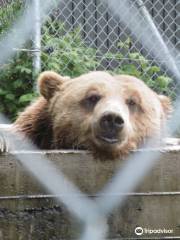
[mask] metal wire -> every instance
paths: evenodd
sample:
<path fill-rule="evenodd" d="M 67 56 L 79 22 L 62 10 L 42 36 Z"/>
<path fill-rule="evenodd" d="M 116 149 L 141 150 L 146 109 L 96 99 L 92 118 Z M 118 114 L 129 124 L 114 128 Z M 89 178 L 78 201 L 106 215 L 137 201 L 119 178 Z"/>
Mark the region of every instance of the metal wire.
<path fill-rule="evenodd" d="M 37 156 L 26 155 L 26 160 L 22 154 L 15 152 L 13 153 L 35 177 L 46 187 L 51 194 L 55 195 L 59 201 L 64 203 L 70 212 L 85 223 L 85 228 L 81 238 L 82 240 L 97 239 L 105 239 L 108 230 L 107 221 L 107 215 L 112 211 L 114 207 L 121 205 L 128 195 L 139 183 L 156 162 L 158 157 L 160 156 L 160 152 L 153 152 L 148 155 L 142 152 L 137 152 L 127 161 L 122 169 L 118 171 L 111 181 L 104 189 L 96 195 L 100 197 L 92 201 L 85 195 L 60 172 L 58 172 L 46 158 L 42 156 Z M 41 16 L 44 20 L 44 16 L 48 12 L 50 16 L 54 15 L 54 21 L 59 21 L 62 17 L 64 22 L 68 25 L 67 32 L 72 30 L 75 26 L 80 26 L 83 36 L 85 44 L 96 49 L 96 53 L 103 58 L 103 54 L 119 51 L 117 44 L 120 39 L 130 35 L 129 29 L 133 30 L 131 25 L 125 25 L 125 17 L 123 19 L 123 29 L 119 24 L 119 16 L 117 19 L 117 12 L 113 13 L 114 6 L 118 6 L 115 1 L 111 1 L 105 4 L 100 1 L 88 1 L 85 5 L 85 1 L 66 1 L 61 2 L 61 8 L 58 8 L 58 12 L 55 12 L 55 8 L 47 1 L 43 1 L 43 8 L 41 10 Z M 27 13 L 20 18 L 12 29 L 17 29 L 19 36 L 13 40 L 13 30 L 1 40 L 0 45 L 4 47 L 1 51 L 0 62 L 1 64 L 14 54 L 13 48 L 20 49 L 25 41 L 30 37 L 33 27 L 31 16 L 34 10 L 30 6 Z M 171 42 L 169 51 L 175 66 L 174 70 L 170 69 L 173 73 L 177 80 L 179 80 L 179 70 L 177 50 L 179 46 L 179 41 L 176 35 L 179 33 L 177 29 L 172 30 L 170 26 L 171 22 L 176 25 L 176 16 L 169 18 L 168 27 L 161 31 L 162 36 L 166 35 L 166 38 Z M 142 45 L 145 40 L 138 31 L 140 37 L 136 36 L 126 54 L 124 59 L 128 59 L 128 54 L 134 49 L 139 52 L 143 52 L 143 55 L 147 57 L 150 63 L 154 61 L 150 55 L 152 48 L 148 44 Z M 176 104 L 177 108 L 172 119 L 169 123 L 172 135 L 179 126 L 178 121 L 180 113 L 180 100 L 177 99 Z M 134 21 L 138 13 L 135 3 L 124 1 L 124 7 L 128 3 L 128 7 L 124 10 L 124 17 L 128 11 L 133 11 L 132 18 L 130 21 Z M 3 132 L 10 141 L 10 147 L 12 150 L 17 148 L 17 140 L 22 137 L 11 135 L 7 132 Z M 153 51 L 156 62 L 157 60 L 160 67 L 162 62 L 168 62 L 172 65 L 172 60 L 165 58 L 165 60 Z M 114 59 L 109 59 L 101 68 L 107 70 L 115 66 Z M 23 145 L 26 144 L 26 148 L 31 151 L 37 150 L 29 141 L 23 139 Z M 148 8 L 154 19 L 158 16 L 162 17 L 161 15 L 153 12 L 157 3 Z M 171 0 L 167 1 L 172 8 L 168 16 L 173 12 L 176 12 L 177 3 L 173 6 Z M 142 2 L 141 7 L 148 5 L 152 2 L 147 0 Z M 166 18 L 159 20 L 159 24 L 164 23 Z M 138 18 L 138 23 L 146 20 L 143 18 Z M 139 166 L 139 171 L 131 171 L 136 167 Z M 0 118 L 2 123 L 8 120 Z M 162 71 L 169 73 L 164 67 Z M 161 7 L 167 8 L 167 3 Z M 152 140 L 144 147 L 148 147 Z M 110 5 L 112 8 L 110 14 L 109 10 Z M 70 7 L 71 11 L 67 11 Z M 136 33 L 135 28 L 133 34 Z M 171 35 L 168 34 L 171 30 Z"/>
<path fill-rule="evenodd" d="M 160 73 L 170 76 L 174 80 L 171 84 L 172 92 L 178 88 L 177 79 L 178 72 L 175 68 L 174 60 L 179 66 L 180 58 L 179 50 L 180 48 L 180 32 L 178 20 L 178 10 L 180 6 L 180 2 L 173 0 L 162 1 L 140 0 L 133 1 L 131 0 L 126 1 L 126 8 L 128 5 L 128 11 L 121 12 L 121 16 L 118 17 L 118 10 L 123 11 L 120 7 L 124 1 L 92 0 L 88 1 L 82 0 L 78 1 L 74 0 L 63 0 L 58 3 L 55 1 L 51 1 L 51 7 L 47 10 L 43 16 L 39 11 L 46 7 L 46 2 L 41 0 L 36 1 L 36 10 L 37 11 L 33 11 L 33 17 L 29 15 L 29 21 L 19 24 L 19 29 L 15 26 L 17 39 L 22 28 L 27 24 L 27 30 L 31 32 L 35 32 L 31 38 L 34 48 L 26 50 L 32 52 L 32 59 L 35 63 L 33 72 L 38 72 L 41 66 L 43 70 L 48 70 L 53 52 L 59 47 L 55 45 L 47 47 L 44 38 L 49 30 L 52 37 L 57 37 L 65 41 L 67 34 L 78 28 L 81 36 L 84 49 L 84 53 L 88 52 L 90 47 L 95 50 L 94 54 L 99 64 L 98 69 L 107 70 L 114 70 L 121 67 L 125 64 L 135 62 L 136 69 L 141 73 L 141 77 L 146 76 L 148 70 L 143 70 L 140 61 L 139 56 L 131 58 L 130 55 L 133 53 L 141 53 L 148 63 L 148 69 L 157 64 L 160 68 Z M 67 58 L 65 63 L 59 71 L 63 74 L 67 69 L 71 63 Z M 52 26 L 63 23 L 65 30 L 60 32 Z M 62 51 L 69 52 L 69 46 L 73 45 L 74 41 L 72 37 L 72 42 L 68 42 Z M 171 64 L 169 64 L 169 54 L 165 46 L 167 45 L 174 59 L 171 59 Z M 128 39 L 131 39 L 125 49 L 120 46 Z M 3 45 L 7 47 L 6 55 L 11 50 L 8 46 L 5 38 Z M 42 61 L 39 57 L 46 52 L 46 59 Z M 45 31 L 43 30 L 47 20 L 49 23 Z M 113 6 L 116 7 L 117 14 L 113 12 Z M 164 45 L 162 39 L 166 39 L 166 45 Z M 97 66 L 92 66 L 90 70 L 94 70 Z M 152 52 L 154 57 L 154 51 L 156 55 L 156 60 L 152 56 Z M 112 55 L 115 53 L 120 53 L 119 56 Z M 40 44 L 40 27 L 41 29 L 41 42 Z M 14 36 L 11 39 L 15 44 Z M 38 9 L 38 1 L 41 9 Z M 32 3 L 31 7 L 34 8 L 35 5 Z M 159 74 L 155 73 L 152 78 Z M 31 8 L 26 5 L 26 9 Z M 24 16 L 27 15 L 25 10 Z M 148 39 L 144 40 L 147 35 Z M 56 2 L 54 6 L 52 2 Z M 153 42 L 156 38 L 156 43 Z M 18 46 L 13 47 L 18 49 Z M 50 67 L 53 71 L 53 66 Z M 42 17 L 44 21 L 42 24 Z M 157 53 L 159 56 L 157 59 Z M 157 40 L 158 35 L 159 41 Z"/>

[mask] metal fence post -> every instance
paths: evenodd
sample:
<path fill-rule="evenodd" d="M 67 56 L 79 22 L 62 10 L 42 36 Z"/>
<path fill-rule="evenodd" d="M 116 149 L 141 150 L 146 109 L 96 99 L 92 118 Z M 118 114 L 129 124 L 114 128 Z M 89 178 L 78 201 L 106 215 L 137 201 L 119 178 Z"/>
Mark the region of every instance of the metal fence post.
<path fill-rule="evenodd" d="M 33 74 L 35 78 L 37 75 L 41 70 L 41 24 L 40 7 L 40 0 L 33 0 L 34 10 L 34 24 L 33 41 L 33 47 L 35 51 L 34 50 L 33 63 Z M 37 91 L 37 87 L 35 85 L 35 87 Z"/>
<path fill-rule="evenodd" d="M 163 52 L 166 57 L 166 59 L 164 60 L 168 61 L 168 63 L 169 69 L 168 69 L 171 73 L 175 75 L 174 77 L 178 80 L 179 78 L 180 80 L 179 70 L 177 67 L 176 63 L 173 57 L 172 57 L 170 52 L 161 35 L 156 26 L 151 16 L 146 7 L 144 2 L 141 0 L 136 0 L 136 2 L 138 6 L 140 13 L 142 13 L 143 16 L 145 21 L 147 21 L 148 25 L 148 26 L 152 31 L 152 32 L 156 38 L 159 43 L 159 44 L 161 47 L 161 49 L 159 49 L 161 55 Z"/>

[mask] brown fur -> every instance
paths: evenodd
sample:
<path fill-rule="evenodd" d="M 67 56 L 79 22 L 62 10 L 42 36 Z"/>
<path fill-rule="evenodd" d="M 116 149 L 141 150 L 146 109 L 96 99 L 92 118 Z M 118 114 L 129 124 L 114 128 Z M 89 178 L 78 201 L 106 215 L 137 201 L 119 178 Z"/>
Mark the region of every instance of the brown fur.
<path fill-rule="evenodd" d="M 51 119 L 48 113 L 48 107 L 46 99 L 42 97 L 40 97 L 35 103 L 30 106 L 26 108 L 26 111 L 22 113 L 18 119 L 16 121 L 14 126 L 16 131 L 23 133 L 25 136 L 32 140 L 35 145 L 42 149 L 51 149 L 52 139 L 52 124 Z"/>
<path fill-rule="evenodd" d="M 150 89 L 139 79 L 125 75 L 113 76 L 105 72 L 92 72 L 73 79 L 67 77 L 63 77 L 53 72 L 48 71 L 41 74 L 38 81 L 40 90 L 42 95 L 20 115 L 14 125 L 16 131 L 23 133 L 35 143 L 40 149 L 81 148 L 93 151 L 94 156 L 101 158 L 115 158 L 127 154 L 130 150 L 135 149 L 148 138 L 154 136 L 159 137 L 164 128 L 164 124 L 171 109 L 170 99 L 164 96 L 160 96 Z M 125 120 L 123 131 L 117 135 L 119 140 L 118 144 L 110 144 L 100 141 L 96 138 L 96 134 L 100 132 L 99 125 L 99 120 L 106 110 L 111 110 L 111 104 L 113 109 L 117 109 L 118 113 L 120 112 Z M 89 95 L 96 93 L 102 97 L 93 108 L 89 108 L 87 101 Z"/>

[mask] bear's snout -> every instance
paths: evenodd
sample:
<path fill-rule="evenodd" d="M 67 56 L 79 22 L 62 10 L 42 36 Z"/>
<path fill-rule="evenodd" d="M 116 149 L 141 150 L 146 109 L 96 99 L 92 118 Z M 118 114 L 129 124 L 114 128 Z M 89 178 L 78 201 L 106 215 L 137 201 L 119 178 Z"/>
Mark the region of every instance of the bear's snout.
<path fill-rule="evenodd" d="M 114 130 L 114 132 L 118 131 L 122 129 L 124 125 L 124 121 L 122 117 L 119 115 L 115 113 L 109 112 L 106 113 L 101 117 L 100 122 L 100 126 L 103 130 L 109 132 L 113 132 Z"/>
<path fill-rule="evenodd" d="M 98 137 L 102 140 L 108 143 L 112 143 L 111 144 L 119 142 L 119 136 L 124 127 L 124 120 L 120 114 L 113 112 L 105 112 L 101 117 L 99 120 L 98 124 L 99 126 L 99 133 Z"/>

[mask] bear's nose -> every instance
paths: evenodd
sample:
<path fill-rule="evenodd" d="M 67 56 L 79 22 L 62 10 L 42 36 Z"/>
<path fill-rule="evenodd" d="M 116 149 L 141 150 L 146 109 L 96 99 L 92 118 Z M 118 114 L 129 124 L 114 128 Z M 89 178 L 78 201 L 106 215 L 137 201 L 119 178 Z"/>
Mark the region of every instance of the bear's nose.
<path fill-rule="evenodd" d="M 121 131 L 123 129 L 124 125 L 124 121 L 122 117 L 116 113 L 107 112 L 109 113 L 105 113 L 102 117 L 100 121 L 100 127 L 105 131 L 112 132 L 117 131 Z"/>

